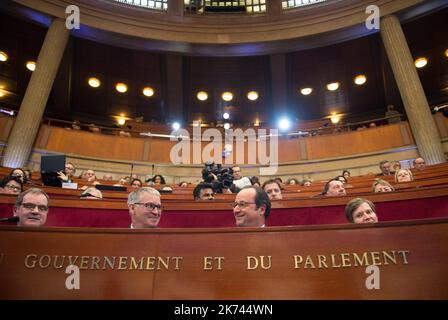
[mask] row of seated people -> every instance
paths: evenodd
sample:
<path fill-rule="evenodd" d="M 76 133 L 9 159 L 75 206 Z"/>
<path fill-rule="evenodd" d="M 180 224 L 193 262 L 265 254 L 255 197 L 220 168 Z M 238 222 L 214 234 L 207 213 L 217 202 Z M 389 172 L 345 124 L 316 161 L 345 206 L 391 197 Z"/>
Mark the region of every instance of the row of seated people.
<path fill-rule="evenodd" d="M 232 169 L 234 188 L 223 188 L 215 191 L 225 193 L 236 192 L 240 188 L 249 184 L 257 186 L 262 186 L 258 177 L 243 177 L 239 167 L 235 166 Z M 84 185 L 81 180 L 80 189 L 85 190 L 89 187 L 88 184 L 96 185 L 101 183 L 97 180 L 95 172 L 92 170 L 83 171 L 80 176 L 84 181 Z M 135 175 L 122 178 L 116 185 L 121 186 L 129 186 L 132 188 L 136 188 L 144 186 L 144 182 Z M 72 163 L 67 163 L 64 171 L 59 172 L 59 178 L 64 182 L 70 182 L 74 181 L 76 169 Z M 398 183 L 413 181 L 413 175 L 411 170 L 398 168 L 395 172 L 395 182 Z M 172 191 L 173 189 L 166 185 L 165 178 L 161 175 L 156 175 L 152 178 L 147 180 L 147 185 L 152 186 L 161 187 L 166 191 Z M 10 175 L 18 178 L 22 184 L 30 180 L 30 173 L 20 168 L 11 170 Z M 380 164 L 381 173 L 379 175 L 386 177 L 391 175 L 392 171 L 390 162 L 383 160 Z M 340 180 L 345 186 L 352 187 L 347 184 L 351 174 L 348 170 L 344 170 L 341 175 L 336 177 L 334 180 Z M 288 186 L 300 184 L 306 187 L 311 186 L 312 181 L 307 179 L 300 183 L 294 177 L 285 182 Z M 423 158 L 418 158 L 414 160 L 414 168 L 421 171 L 425 169 L 425 162 Z M 281 178 L 274 179 L 278 182 L 280 189 L 285 189 Z M 190 186 L 187 182 L 182 182 L 178 184 L 180 188 L 186 188 Z M 109 181 L 112 179 L 112 175 L 107 175 L 105 180 Z M 4 181 L 3 185 L 7 185 L 8 181 Z M 376 185 L 382 186 L 384 184 L 381 183 Z M 381 191 L 384 189 L 377 188 Z M 17 184 L 13 182 L 11 184 Z"/>
<path fill-rule="evenodd" d="M 259 187 L 251 186 L 245 186 L 236 195 L 235 200 L 232 204 L 236 227 L 266 227 L 266 222 L 271 211 L 271 202 L 267 193 Z M 156 189 L 149 187 L 145 187 L 134 190 L 129 194 L 127 203 L 131 220 L 130 229 L 152 228 L 158 227 L 162 214 L 163 209 L 160 194 Z M 17 196 L 13 210 L 13 218 L 9 221 L 17 221 L 17 226 L 28 227 L 39 227 L 45 225 L 49 211 L 49 196 L 42 190 L 38 188 L 30 188 Z M 378 222 L 375 206 L 371 201 L 361 198 L 356 198 L 349 201 L 345 208 L 345 214 L 348 221 L 355 224 L 374 223 Z"/>

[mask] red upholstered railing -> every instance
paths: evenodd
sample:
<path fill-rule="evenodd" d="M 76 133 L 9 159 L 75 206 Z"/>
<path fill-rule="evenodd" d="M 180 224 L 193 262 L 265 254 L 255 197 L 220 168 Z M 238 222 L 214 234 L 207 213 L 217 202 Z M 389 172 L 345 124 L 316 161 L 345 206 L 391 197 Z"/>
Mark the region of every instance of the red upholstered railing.
<path fill-rule="evenodd" d="M 64 207 L 52 206 L 48 215 L 47 226 L 81 227 L 120 228 L 127 228 L 131 224 L 127 209 L 111 209 Z M 381 221 L 388 221 L 418 219 L 441 217 L 448 217 L 448 196 L 419 199 L 411 199 L 381 202 L 376 202 L 377 213 Z M 344 205 L 336 205 L 332 206 L 324 206 L 277 208 L 273 209 L 267 221 L 267 226 L 311 225 L 347 223 L 344 213 Z M 234 219 L 232 209 L 223 210 L 180 210 L 176 209 L 164 211 L 160 223 L 160 227 L 234 227 Z M 0 204 L 0 217 L 7 217 L 12 215 L 13 203 Z"/>

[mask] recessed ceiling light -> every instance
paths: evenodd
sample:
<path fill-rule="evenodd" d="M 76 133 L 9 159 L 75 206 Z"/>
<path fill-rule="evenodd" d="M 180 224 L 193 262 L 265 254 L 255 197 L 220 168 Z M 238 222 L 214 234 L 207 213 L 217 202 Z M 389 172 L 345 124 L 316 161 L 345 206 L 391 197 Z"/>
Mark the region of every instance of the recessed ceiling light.
<path fill-rule="evenodd" d="M 175 130 L 179 130 L 180 128 L 180 124 L 178 122 L 174 122 L 172 126 L 173 129 Z"/>
<path fill-rule="evenodd" d="M 259 96 L 258 94 L 259 93 L 255 91 L 251 91 L 247 93 L 247 98 L 252 101 L 253 101 L 257 100 Z"/>
<path fill-rule="evenodd" d="M 338 89 L 339 87 L 339 82 L 333 82 L 335 83 L 331 83 L 327 84 L 327 89 L 330 91 L 334 91 Z"/>
<path fill-rule="evenodd" d="M 154 89 L 150 87 L 144 87 L 142 92 L 144 93 L 142 94 L 148 97 L 150 97 L 154 95 Z"/>
<path fill-rule="evenodd" d="M 201 101 L 204 101 L 208 99 L 208 94 L 204 91 L 199 91 L 197 94 L 197 99 Z"/>
<path fill-rule="evenodd" d="M 355 77 L 354 82 L 354 83 L 358 85 L 362 85 L 366 83 L 367 80 L 365 75 L 359 75 Z"/>
<path fill-rule="evenodd" d="M 427 65 L 428 61 L 425 57 L 419 57 L 421 58 L 417 58 L 414 63 L 416 67 L 417 68 L 421 68 Z"/>
<path fill-rule="evenodd" d="M 128 88 L 126 84 L 124 83 L 117 83 L 115 88 L 116 88 L 117 91 L 121 93 L 123 93 L 127 92 Z"/>
<path fill-rule="evenodd" d="M 26 68 L 31 71 L 35 71 L 36 67 L 36 63 L 33 61 L 27 61 L 26 64 Z"/>
<path fill-rule="evenodd" d="M 308 95 L 312 93 L 313 89 L 309 87 L 305 87 L 307 88 L 302 88 L 300 91 L 302 95 Z"/>
<path fill-rule="evenodd" d="M 6 52 L 2 51 L 0 51 L 0 61 L 3 62 L 8 60 L 8 56 Z"/>
<path fill-rule="evenodd" d="M 92 77 L 88 79 L 88 83 L 91 87 L 96 88 L 100 86 L 101 84 L 100 80 L 98 78 Z"/>
<path fill-rule="evenodd" d="M 225 123 L 224 125 L 224 129 L 226 130 L 230 129 L 230 124 L 229 123 Z"/>
<path fill-rule="evenodd" d="M 227 102 L 231 101 L 233 98 L 233 94 L 230 92 L 224 92 L 222 95 L 222 99 Z"/>
<path fill-rule="evenodd" d="M 224 112 L 226 113 L 223 113 L 223 118 L 225 119 L 229 119 L 230 116 L 228 112 Z"/>

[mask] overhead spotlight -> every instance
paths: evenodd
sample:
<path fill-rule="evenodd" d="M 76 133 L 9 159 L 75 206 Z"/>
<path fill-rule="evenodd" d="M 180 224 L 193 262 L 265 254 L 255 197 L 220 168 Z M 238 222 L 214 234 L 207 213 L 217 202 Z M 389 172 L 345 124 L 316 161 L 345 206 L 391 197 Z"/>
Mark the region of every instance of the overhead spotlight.
<path fill-rule="evenodd" d="M 228 112 L 224 112 L 226 113 L 223 113 L 223 118 L 225 119 L 229 119 L 230 116 Z"/>
<path fill-rule="evenodd" d="M 253 101 L 257 100 L 259 96 L 258 94 L 259 93 L 255 91 L 251 91 L 247 93 L 247 98 L 252 101 Z"/>
<path fill-rule="evenodd" d="M 226 92 L 222 93 L 222 99 L 227 102 L 231 101 L 233 98 L 233 94 L 230 92 Z"/>
<path fill-rule="evenodd" d="M 0 89 L 0 97 L 4 97 L 6 94 L 6 92 L 2 89 Z"/>
<path fill-rule="evenodd" d="M 259 119 L 256 119 L 253 125 L 257 127 L 260 125 Z"/>
<path fill-rule="evenodd" d="M 8 60 L 8 56 L 6 52 L 2 51 L 0 51 L 0 61 L 3 62 Z"/>
<path fill-rule="evenodd" d="M 142 91 L 144 96 L 150 97 L 154 95 L 154 89 L 150 87 L 144 87 Z"/>
<path fill-rule="evenodd" d="M 230 124 L 229 123 L 225 123 L 224 125 L 224 129 L 226 130 L 230 129 Z"/>
<path fill-rule="evenodd" d="M 279 122 L 279 127 L 281 130 L 285 130 L 289 129 L 290 125 L 290 121 L 286 118 L 282 118 Z"/>
<path fill-rule="evenodd" d="M 201 124 L 201 120 L 194 120 L 192 125 L 194 126 L 192 127 L 199 127 Z"/>
<path fill-rule="evenodd" d="M 125 124 L 126 120 L 123 118 L 118 118 L 117 123 L 121 126 L 123 126 Z"/>
<path fill-rule="evenodd" d="M 339 87 L 339 82 L 333 82 L 335 83 L 331 83 L 327 84 L 327 89 L 330 91 L 336 91 Z"/>
<path fill-rule="evenodd" d="M 172 128 L 175 130 L 179 130 L 180 128 L 180 124 L 178 122 L 174 122 L 172 125 Z"/>
<path fill-rule="evenodd" d="M 446 49 L 444 53 L 447 58 L 448 56 L 448 49 Z"/>
<path fill-rule="evenodd" d="M 367 80 L 365 75 L 359 75 L 354 78 L 354 83 L 358 85 L 362 85 L 366 83 Z"/>
<path fill-rule="evenodd" d="M 128 88 L 126 84 L 122 83 L 117 83 L 115 88 L 116 88 L 117 91 L 121 93 L 123 93 L 127 92 Z"/>
<path fill-rule="evenodd" d="M 307 88 L 302 88 L 300 91 L 302 95 L 310 95 L 312 93 L 313 89 L 309 87 L 305 87 Z"/>
<path fill-rule="evenodd" d="M 422 68 L 427 65 L 428 61 L 427 58 L 423 57 L 419 57 L 421 58 L 417 58 L 414 63 L 417 69 L 418 68 Z"/>
<path fill-rule="evenodd" d="M 100 86 L 101 84 L 100 80 L 98 78 L 92 77 L 88 79 L 88 83 L 91 87 L 96 88 Z"/>
<path fill-rule="evenodd" d="M 201 101 L 204 101 L 208 99 L 208 94 L 204 91 L 199 91 L 197 94 L 197 99 Z"/>
<path fill-rule="evenodd" d="M 337 114 L 334 112 L 333 112 L 330 117 L 331 122 L 334 124 L 340 123 L 339 122 L 341 118 L 341 116 Z"/>
<path fill-rule="evenodd" d="M 27 61 L 26 64 L 26 68 L 31 71 L 35 71 L 36 67 L 36 63 L 33 61 Z"/>

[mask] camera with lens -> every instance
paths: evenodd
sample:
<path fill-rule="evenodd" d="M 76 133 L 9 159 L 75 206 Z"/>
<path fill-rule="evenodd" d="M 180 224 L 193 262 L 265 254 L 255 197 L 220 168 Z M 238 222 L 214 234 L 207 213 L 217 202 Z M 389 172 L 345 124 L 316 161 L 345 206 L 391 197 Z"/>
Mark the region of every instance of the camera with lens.
<path fill-rule="evenodd" d="M 213 188 L 215 193 L 222 193 L 222 189 L 228 189 L 233 187 L 233 170 L 230 168 L 223 168 L 221 164 L 216 164 L 212 161 L 206 161 L 204 168 L 202 171 L 202 178 L 205 182 L 213 184 Z"/>

